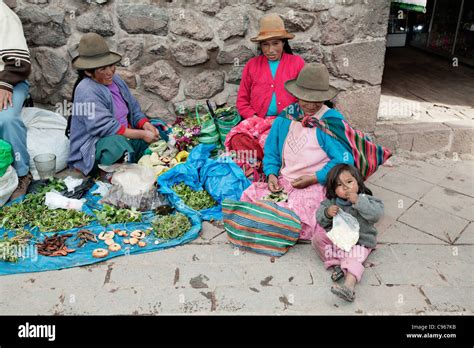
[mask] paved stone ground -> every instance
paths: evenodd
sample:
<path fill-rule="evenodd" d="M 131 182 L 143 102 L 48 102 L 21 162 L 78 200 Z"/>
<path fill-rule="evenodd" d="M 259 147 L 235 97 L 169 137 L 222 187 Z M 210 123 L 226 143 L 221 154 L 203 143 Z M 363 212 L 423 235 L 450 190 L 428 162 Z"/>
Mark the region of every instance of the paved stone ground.
<path fill-rule="evenodd" d="M 225 234 L 221 228 L 205 223 L 201 237 L 187 245 L 158 252 L 116 258 L 96 265 L 65 270 L 0 277 L 0 314 L 98 314 L 103 315 L 126 314 L 390 314 L 472 314 L 474 301 L 472 266 L 474 262 L 474 190 L 473 181 L 474 161 L 431 158 L 424 160 L 402 155 L 392 157 L 392 167 L 383 166 L 370 180 L 369 187 L 385 202 L 386 215 L 379 223 L 379 246 L 366 262 L 366 273 L 357 289 L 355 302 L 350 304 L 336 298 L 329 290 L 331 285 L 330 274 L 324 268 L 309 244 L 298 244 L 283 257 L 272 262 L 268 257 L 234 250 L 227 242 Z"/>
<path fill-rule="evenodd" d="M 395 120 L 419 122 L 442 122 L 464 120 L 472 120 L 474 116 L 474 105 L 472 99 L 474 88 L 472 81 L 474 77 L 474 70 L 464 65 L 454 66 L 451 61 L 436 56 L 411 47 L 403 48 L 388 48 L 386 55 L 379 111 L 379 120 Z"/>

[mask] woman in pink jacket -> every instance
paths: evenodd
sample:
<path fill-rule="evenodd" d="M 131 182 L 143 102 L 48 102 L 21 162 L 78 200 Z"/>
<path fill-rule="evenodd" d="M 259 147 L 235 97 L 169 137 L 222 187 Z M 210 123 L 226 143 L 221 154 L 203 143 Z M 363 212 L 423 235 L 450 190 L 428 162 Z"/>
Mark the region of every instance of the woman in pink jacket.
<path fill-rule="evenodd" d="M 296 101 L 295 97 L 285 90 L 284 83 L 289 80 L 296 79 L 305 63 L 301 57 L 293 54 L 288 40 L 293 39 L 294 35 L 287 32 L 282 19 L 276 14 L 270 14 L 263 17 L 260 22 L 260 34 L 250 40 L 259 43 L 262 54 L 251 59 L 244 67 L 236 104 L 239 113 L 245 120 L 232 129 L 228 135 L 225 143 L 227 150 L 232 150 L 237 153 L 237 163 L 243 168 L 246 175 L 255 181 L 262 181 L 264 177 L 261 167 L 261 162 L 263 158 L 263 148 L 273 120 L 283 109 Z"/>

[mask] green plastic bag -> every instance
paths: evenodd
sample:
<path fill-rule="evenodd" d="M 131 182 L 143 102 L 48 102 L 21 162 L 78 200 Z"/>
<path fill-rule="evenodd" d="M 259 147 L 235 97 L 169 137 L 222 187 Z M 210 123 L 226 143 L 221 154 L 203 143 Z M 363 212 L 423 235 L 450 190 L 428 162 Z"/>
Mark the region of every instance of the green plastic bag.
<path fill-rule="evenodd" d="M 13 154 L 11 145 L 7 142 L 3 140 L 0 139 L 0 177 L 2 177 L 5 173 L 8 168 L 13 162 Z"/>
<path fill-rule="evenodd" d="M 216 150 L 221 149 L 220 136 L 217 127 L 211 114 L 207 112 L 202 116 L 199 115 L 199 109 L 201 108 L 206 109 L 201 105 L 197 105 L 195 110 L 198 123 L 201 127 L 201 132 L 198 138 L 199 142 L 203 144 L 212 144 L 216 145 Z"/>
<path fill-rule="evenodd" d="M 219 133 L 222 146 L 225 146 L 225 142 L 227 134 L 229 133 L 232 128 L 239 124 L 242 119 L 238 113 L 235 107 L 229 107 L 225 108 L 220 108 L 214 111 L 216 119 L 217 126 Z"/>

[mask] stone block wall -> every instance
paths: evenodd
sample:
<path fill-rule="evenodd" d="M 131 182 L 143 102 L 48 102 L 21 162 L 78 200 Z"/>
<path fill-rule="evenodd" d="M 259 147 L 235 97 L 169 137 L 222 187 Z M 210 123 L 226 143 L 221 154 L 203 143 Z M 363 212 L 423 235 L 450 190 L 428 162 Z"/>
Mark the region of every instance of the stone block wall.
<path fill-rule="evenodd" d="M 243 67 L 247 61 L 258 53 L 258 46 L 249 40 L 258 33 L 259 19 L 266 13 L 280 13 L 288 30 L 297 36 L 290 42 L 291 48 L 308 62 L 321 62 L 327 65 L 331 74 L 331 83 L 341 91 L 336 100 L 336 105 L 357 127 L 370 132 L 374 130 L 379 103 L 384 61 L 390 0 L 142 0 L 5 0 L 14 10 L 22 21 L 32 57 L 31 94 L 36 102 L 54 107 L 70 100 L 76 73 L 71 65 L 71 60 L 77 53 L 77 46 L 82 35 L 87 32 L 97 32 L 105 37 L 111 49 L 124 56 L 116 71 L 126 80 L 147 115 L 171 121 L 175 116 L 174 111 L 182 105 L 192 105 L 210 99 L 218 104 L 234 105 Z"/>

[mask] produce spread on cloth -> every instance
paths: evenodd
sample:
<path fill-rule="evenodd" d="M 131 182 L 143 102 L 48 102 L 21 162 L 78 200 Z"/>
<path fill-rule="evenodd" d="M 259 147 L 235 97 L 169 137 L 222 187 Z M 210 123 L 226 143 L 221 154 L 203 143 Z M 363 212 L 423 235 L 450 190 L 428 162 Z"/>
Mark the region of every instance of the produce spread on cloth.
<path fill-rule="evenodd" d="M 126 177 L 126 180 L 109 180 L 110 183 L 100 181 L 80 183 L 74 188 L 69 188 L 72 178 L 35 181 L 34 189 L 26 195 L 8 203 L 0 211 L 0 275 L 51 270 L 80 266 L 102 261 L 118 256 L 151 251 L 172 247 L 188 242 L 198 237 L 203 221 L 221 219 L 221 203 L 225 198 L 238 199 L 250 183 L 238 167 L 232 161 L 210 158 L 215 145 L 199 144 L 197 138 L 200 133 L 200 126 L 181 117 L 173 126 L 169 139 L 152 143 L 137 164 L 118 164 L 113 170 L 112 175 Z M 150 185 L 143 184 L 144 178 L 151 179 Z M 133 184 L 133 180 L 141 182 L 141 186 Z"/>

